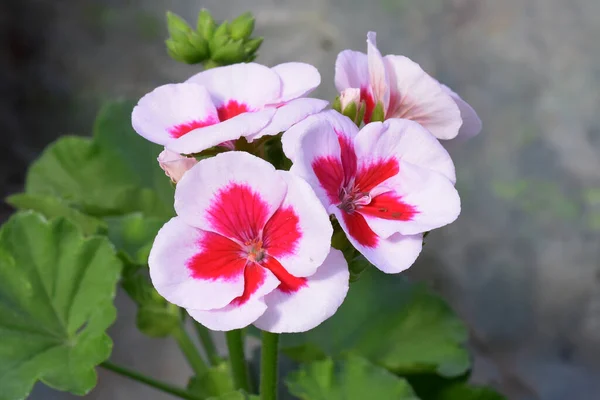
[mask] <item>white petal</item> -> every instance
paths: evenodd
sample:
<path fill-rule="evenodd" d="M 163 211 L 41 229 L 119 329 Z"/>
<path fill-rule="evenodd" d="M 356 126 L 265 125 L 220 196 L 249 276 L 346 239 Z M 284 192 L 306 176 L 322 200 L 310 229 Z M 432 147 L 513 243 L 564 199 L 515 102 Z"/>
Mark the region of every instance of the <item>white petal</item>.
<path fill-rule="evenodd" d="M 360 52 L 349 50 L 344 50 L 338 54 L 335 65 L 335 85 L 338 91 L 338 93 L 348 88 L 367 88 L 369 85 L 369 69 L 367 55 Z"/>
<path fill-rule="evenodd" d="M 315 67 L 309 64 L 297 62 L 290 62 L 286 63 L 280 64 L 272 68 L 279 76 L 282 83 L 282 92 L 278 102 L 285 102 L 296 99 L 309 93 L 319 86 L 321 79 L 319 72 Z"/>
<path fill-rule="evenodd" d="M 389 102 L 390 91 L 389 80 L 386 71 L 383 58 L 376 45 L 376 32 L 368 32 L 367 38 L 368 52 L 368 63 L 370 87 L 376 104 L 380 100 L 383 104 L 384 110 L 387 110 Z"/>
<path fill-rule="evenodd" d="M 451 96 L 459 108 L 463 122 L 456 139 L 461 140 L 467 140 L 479 134 L 482 129 L 482 122 L 474 109 L 456 93 L 447 86 L 442 84 L 443 90 Z"/>
<path fill-rule="evenodd" d="M 306 279 L 305 285 L 294 292 L 286 292 L 276 289 L 265 297 L 265 301 L 268 307 L 265 313 L 255 321 L 254 325 L 263 330 L 278 333 L 303 332 L 314 328 L 333 315 L 345 299 L 349 285 L 349 276 L 348 267 L 343 255 L 339 250 L 333 248 L 323 263 L 314 274 Z"/>
<path fill-rule="evenodd" d="M 142 97 L 134 108 L 132 114 L 132 126 L 138 134 L 155 143 L 166 145 L 194 128 L 200 126 L 208 126 L 217 124 L 219 120 L 216 109 L 207 90 L 203 86 L 187 83 L 171 84 L 161 86 Z"/>
<path fill-rule="evenodd" d="M 207 232 L 187 225 L 181 217 L 175 217 L 165 224 L 158 233 L 151 250 L 149 258 L 149 269 L 151 280 L 158 293 L 170 302 L 181 307 L 203 309 L 209 309 L 223 307 L 242 294 L 244 289 L 243 273 L 245 262 L 224 262 L 224 258 L 214 259 L 205 266 L 211 270 L 204 274 L 218 276 L 220 272 L 223 277 L 214 279 L 193 277 L 194 271 L 190 267 L 190 262 L 195 256 L 216 250 L 230 259 L 234 258 L 219 245 L 203 243 L 206 238 Z"/>
<path fill-rule="evenodd" d="M 403 118 L 412 120 L 421 124 L 439 139 L 452 139 L 457 135 L 462 123 L 459 108 L 449 94 L 445 93 L 438 81 L 430 76 L 416 63 L 406 57 L 400 56 L 388 55 L 384 57 L 391 88 L 389 107 L 385 118 Z"/>

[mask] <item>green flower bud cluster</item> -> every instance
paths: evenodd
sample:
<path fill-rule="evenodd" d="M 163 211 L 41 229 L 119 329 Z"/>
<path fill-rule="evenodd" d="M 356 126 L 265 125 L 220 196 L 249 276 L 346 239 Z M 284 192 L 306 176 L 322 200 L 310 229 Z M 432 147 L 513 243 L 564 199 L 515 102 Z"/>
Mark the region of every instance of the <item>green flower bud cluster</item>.
<path fill-rule="evenodd" d="M 334 101 L 333 105 L 333 109 L 348 117 L 358 126 L 360 126 L 364 118 L 366 110 L 366 102 L 363 100 L 358 103 L 354 102 L 348 103 L 342 111 L 341 107 L 340 96 L 338 96 Z"/>
<path fill-rule="evenodd" d="M 170 37 L 166 41 L 167 50 L 170 56 L 175 60 L 189 64 L 203 63 L 206 69 L 220 66 L 253 61 L 256 57 L 256 53 L 263 41 L 262 37 L 251 37 L 254 27 L 255 20 L 251 13 L 245 13 L 230 21 L 223 21 L 219 26 L 215 21 L 212 16 L 206 9 L 202 9 L 198 16 L 197 25 L 195 30 L 190 27 L 184 19 L 171 12 L 167 12 L 167 24 Z"/>

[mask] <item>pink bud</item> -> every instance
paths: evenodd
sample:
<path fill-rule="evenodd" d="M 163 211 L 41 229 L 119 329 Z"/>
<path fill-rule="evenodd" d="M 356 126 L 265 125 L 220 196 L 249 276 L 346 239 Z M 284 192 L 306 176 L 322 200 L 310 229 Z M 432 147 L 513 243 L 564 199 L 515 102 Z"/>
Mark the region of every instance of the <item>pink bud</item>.
<path fill-rule="evenodd" d="M 349 88 L 342 91 L 340 96 L 340 100 L 341 110 L 343 111 L 348 105 L 352 103 L 356 103 L 358 108 L 360 101 L 360 88 Z"/>
<path fill-rule="evenodd" d="M 187 171 L 191 168 L 198 162 L 195 158 L 182 156 L 181 154 L 171 151 L 165 148 L 159 155 L 157 159 L 161 168 L 165 171 L 166 175 L 175 183 L 179 182 L 185 173 Z"/>

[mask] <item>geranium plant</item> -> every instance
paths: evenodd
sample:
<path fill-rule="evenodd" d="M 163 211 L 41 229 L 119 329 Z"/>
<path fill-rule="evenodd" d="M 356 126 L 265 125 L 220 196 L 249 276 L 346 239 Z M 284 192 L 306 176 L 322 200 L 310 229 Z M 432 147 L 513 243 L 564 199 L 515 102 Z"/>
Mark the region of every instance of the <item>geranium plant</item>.
<path fill-rule="evenodd" d="M 340 52 L 335 65 L 335 83 L 340 94 L 333 102 L 307 97 L 321 82 L 319 71 L 309 64 L 293 61 L 270 67 L 253 62 L 263 39 L 252 37 L 254 20 L 250 13 L 217 24 L 207 10 L 201 10 L 195 29 L 173 13 L 166 14 L 170 37 L 166 42 L 168 53 L 177 61 L 198 65 L 198 72 L 183 82 L 163 84 L 134 102 L 121 100 L 105 105 L 98 115 L 91 138 L 67 136 L 50 145 L 28 170 L 24 192 L 6 199 L 18 210 L 0 229 L 0 400 L 26 399 L 35 382 L 83 396 L 96 385 L 96 367 L 102 367 L 183 399 L 306 399 L 491 400 L 503 398 L 489 388 L 469 385 L 470 358 L 465 348 L 467 331 L 447 305 L 422 285 L 409 282 L 401 273 L 413 265 L 429 232 L 453 222 L 461 213 L 454 164 L 439 139 L 469 138 L 479 133 L 482 124 L 471 106 L 405 56 L 380 56 L 373 31 L 367 34 L 367 54 L 350 50 Z M 115 319 L 114 295 L 119 285 L 138 306 L 136 324 L 143 335 L 174 338 L 193 370 L 188 386 L 180 388 L 109 361 L 113 341 L 105 332 Z M 245 343 L 251 335 L 262 340 L 255 354 L 245 354 Z M 227 351 L 214 346 L 214 331 L 225 332 Z"/>

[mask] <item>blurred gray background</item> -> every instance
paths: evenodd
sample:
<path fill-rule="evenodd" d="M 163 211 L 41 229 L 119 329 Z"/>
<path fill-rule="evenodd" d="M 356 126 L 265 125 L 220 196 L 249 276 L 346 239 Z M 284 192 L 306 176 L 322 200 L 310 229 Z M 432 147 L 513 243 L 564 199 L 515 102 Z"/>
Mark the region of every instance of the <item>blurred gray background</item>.
<path fill-rule="evenodd" d="M 333 80 L 336 53 L 347 48 L 366 51 L 366 31 L 376 29 L 381 52 L 406 55 L 420 63 L 429 72 L 454 89 L 475 107 L 484 122 L 483 134 L 466 144 L 448 146 L 457 166 L 464 211 L 456 223 L 431 235 L 422 257 L 409 273 L 432 284 L 452 305 L 469 326 L 476 356 L 474 381 L 494 385 L 512 400 L 600 400 L 600 84 L 600 3 L 596 0 L 231 0 L 194 1 L 120 0 L 2 0 L 0 7 L 0 126 L 3 141 L 0 174 L 1 197 L 21 189 L 25 168 L 47 144 L 63 133 L 88 134 L 99 103 L 117 96 L 138 97 L 158 85 L 184 79 L 198 69 L 176 63 L 166 55 L 162 40 L 166 38 L 164 14 L 168 9 L 194 21 L 200 8 L 205 7 L 221 20 L 249 10 L 257 17 L 257 34 L 266 36 L 258 61 L 268 65 L 295 60 L 317 65 L 324 81 L 315 96 L 331 100 L 336 95 Z M 134 331 L 134 306 L 122 295 L 119 320 L 110 331 L 116 340 L 113 360 L 175 383 L 185 383 L 189 372 L 173 341 L 149 339 Z M 87 398 L 107 400 L 170 398 L 102 370 L 99 385 Z M 44 400 L 72 398 L 38 387 L 31 398 Z M 12 211 L 3 205 L 1 219 Z"/>

